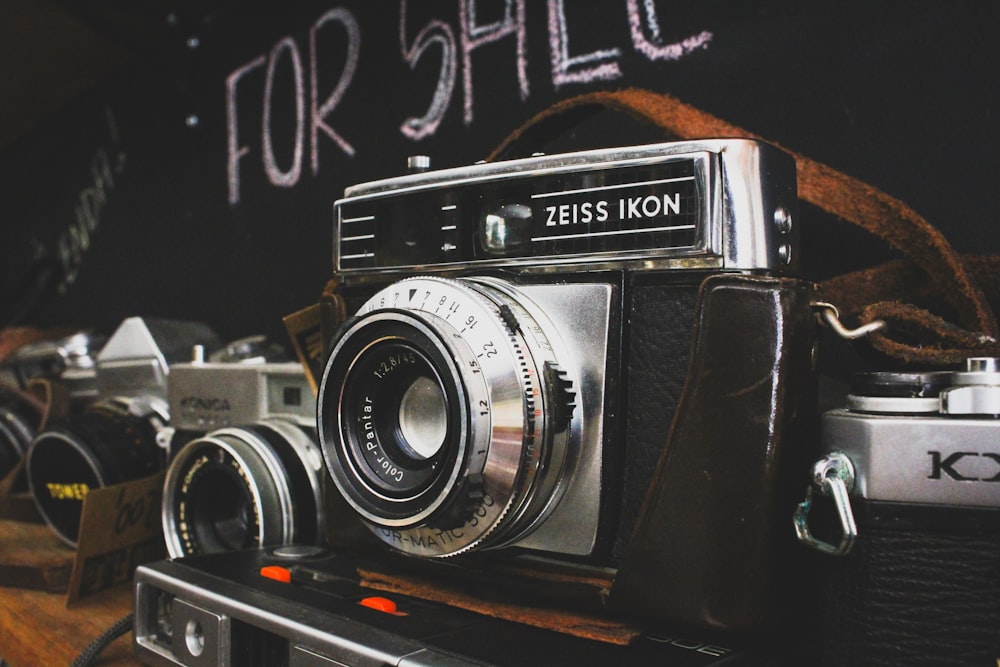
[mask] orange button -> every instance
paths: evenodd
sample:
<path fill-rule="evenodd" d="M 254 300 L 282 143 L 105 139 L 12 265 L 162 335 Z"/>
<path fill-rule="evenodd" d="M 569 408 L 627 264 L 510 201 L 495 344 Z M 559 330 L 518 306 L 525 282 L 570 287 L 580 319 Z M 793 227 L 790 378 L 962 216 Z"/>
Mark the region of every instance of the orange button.
<path fill-rule="evenodd" d="M 388 598 L 376 596 L 367 597 L 360 600 L 359 604 L 382 612 L 393 614 L 397 614 L 397 606 L 395 602 Z"/>
<path fill-rule="evenodd" d="M 261 568 L 260 572 L 261 576 L 275 580 L 284 583 L 290 583 L 292 578 L 291 571 L 286 568 L 278 566 L 266 566 Z"/>

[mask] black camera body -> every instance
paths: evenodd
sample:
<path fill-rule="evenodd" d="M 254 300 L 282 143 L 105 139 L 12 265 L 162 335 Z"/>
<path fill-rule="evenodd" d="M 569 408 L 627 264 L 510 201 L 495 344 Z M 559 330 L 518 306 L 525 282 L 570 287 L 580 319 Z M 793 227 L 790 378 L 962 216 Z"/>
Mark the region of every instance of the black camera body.
<path fill-rule="evenodd" d="M 744 630 L 764 623 L 773 552 L 752 563 L 718 557 L 719 549 L 761 553 L 782 540 L 770 524 L 785 474 L 784 438 L 796 439 L 810 412 L 813 334 L 812 285 L 795 279 L 797 246 L 795 173 L 791 156 L 749 139 L 674 143 L 534 158 L 421 173 L 351 187 L 336 205 L 335 270 L 350 318 L 333 334 L 317 401 L 320 440 L 336 492 L 331 497 L 329 538 L 340 549 L 368 550 L 367 531 L 392 552 L 490 573 L 495 563 L 538 556 L 582 571 L 593 566 L 612 579 L 611 604 L 651 618 Z M 680 594 L 650 599 L 649 582 L 667 583 Z M 723 606 L 706 613 L 706 587 Z M 765 414 L 775 417 L 765 429 L 756 428 Z M 717 450 L 711 445 L 711 430 L 721 431 Z M 678 534 L 660 533 L 666 520 Z"/>
<path fill-rule="evenodd" d="M 94 357 L 105 339 L 84 330 L 71 335 L 52 340 L 35 341 L 20 346 L 0 362 L 0 480 L 21 463 L 32 441 L 48 418 L 57 418 L 72 407 L 90 403 L 96 396 L 96 380 L 94 368 Z"/>
<path fill-rule="evenodd" d="M 650 628 L 670 627 L 749 634 L 771 626 L 791 576 L 787 560 L 796 544 L 787 522 L 815 434 L 814 285 L 797 277 L 796 167 L 790 155 L 759 141 L 735 139 L 680 142 L 556 155 L 412 174 L 349 188 L 335 207 L 335 276 L 340 286 L 325 311 L 355 314 L 325 324 L 327 357 L 318 387 L 317 428 L 329 476 L 324 545 L 283 547 L 152 564 L 136 570 L 136 653 L 156 664 L 215 664 L 193 654 L 182 628 L 214 627 L 197 645 L 220 659 L 257 640 L 293 662 L 304 651 L 318 664 L 362 664 L 369 654 L 393 665 L 448 658 L 458 664 L 512 664 L 502 652 L 489 656 L 434 641 L 446 628 L 405 621 L 387 638 L 380 622 L 356 605 L 375 590 L 444 609 L 554 630 L 545 636 L 585 636 L 588 650 L 603 642 L 633 643 L 608 655 L 620 661 L 666 658 L 641 652 Z M 538 651 L 538 665 L 560 653 Z M 334 588 L 348 606 L 327 596 Z M 297 609 L 285 619 L 272 611 Z"/>
<path fill-rule="evenodd" d="M 822 575 L 821 631 L 822 663 L 844 665 L 995 665 L 1000 653 L 1000 362 L 992 358 L 972 358 L 962 370 L 923 372 L 880 372 L 859 374 L 844 406 L 822 415 L 822 457 L 816 465 L 813 478 L 820 490 L 829 492 L 842 519 L 814 518 L 815 534 L 805 520 L 813 498 L 802 505 L 797 519 L 802 541 L 834 556 L 819 563 L 812 578 Z M 817 499 L 815 503 L 829 514 L 831 500 Z"/>
<path fill-rule="evenodd" d="M 71 399 L 71 410 L 64 418 L 49 424 L 33 438 L 26 455 L 26 474 L 35 504 L 45 521 L 64 542 L 75 547 L 78 539 L 83 500 L 90 490 L 142 478 L 162 471 L 168 458 L 163 437 L 170 420 L 166 394 L 167 379 L 171 364 L 190 357 L 190 351 L 194 345 L 218 347 L 218 340 L 214 332 L 203 323 L 129 317 L 121 323 L 100 350 L 92 366 L 66 377 L 66 387 Z"/>

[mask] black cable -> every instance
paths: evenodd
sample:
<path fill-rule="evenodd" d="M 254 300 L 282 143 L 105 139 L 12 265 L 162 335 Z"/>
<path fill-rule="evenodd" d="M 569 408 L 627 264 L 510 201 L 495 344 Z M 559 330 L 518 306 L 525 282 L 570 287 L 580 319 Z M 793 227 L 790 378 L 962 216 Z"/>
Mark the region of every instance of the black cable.
<path fill-rule="evenodd" d="M 118 621 L 113 625 L 99 637 L 91 642 L 77 657 L 71 664 L 71 667 L 88 667 L 93 664 L 98 655 L 112 642 L 128 633 L 132 629 L 134 614 L 129 614 Z"/>

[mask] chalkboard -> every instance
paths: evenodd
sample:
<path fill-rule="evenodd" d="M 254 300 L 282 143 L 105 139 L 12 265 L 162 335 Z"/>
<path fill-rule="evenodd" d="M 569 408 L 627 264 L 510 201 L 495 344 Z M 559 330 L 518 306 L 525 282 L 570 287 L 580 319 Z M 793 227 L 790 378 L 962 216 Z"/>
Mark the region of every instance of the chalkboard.
<path fill-rule="evenodd" d="M 0 324 L 62 325 L 110 331 L 124 318 L 135 315 L 206 321 L 228 340 L 260 332 L 280 335 L 281 317 L 315 302 L 332 269 L 332 203 L 349 184 L 403 173 L 407 155 L 427 154 L 436 168 L 481 160 L 511 129 L 555 101 L 587 91 L 639 86 L 676 96 L 689 104 L 859 178 L 905 201 L 939 227 L 960 251 L 1000 252 L 991 192 L 1000 175 L 1000 157 L 991 90 L 1000 61 L 989 2 L 870 1 L 558 0 L 345 0 L 340 2 L 216 3 L 201 11 L 161 15 L 144 4 L 130 11 L 113 2 L 93 4 L 95 26 L 117 32 L 134 54 L 128 64 L 0 154 Z M 805 264 L 815 279 L 892 256 L 876 242 L 807 208 L 804 212 Z M 604 114 L 561 137 L 559 147 L 660 140 L 653 129 Z"/>

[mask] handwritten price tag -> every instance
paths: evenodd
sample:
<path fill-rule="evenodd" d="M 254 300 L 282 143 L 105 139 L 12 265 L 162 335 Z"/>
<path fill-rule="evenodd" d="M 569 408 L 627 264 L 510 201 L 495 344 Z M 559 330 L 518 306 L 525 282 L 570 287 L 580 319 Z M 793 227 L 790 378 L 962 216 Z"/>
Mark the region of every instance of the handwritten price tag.
<path fill-rule="evenodd" d="M 138 565 L 165 557 L 165 549 L 162 531 L 161 516 L 163 472 L 153 476 L 119 485 L 93 490 L 87 494 L 83 506 L 78 545 L 67 597 L 67 606 L 79 599 L 129 580 Z"/>

